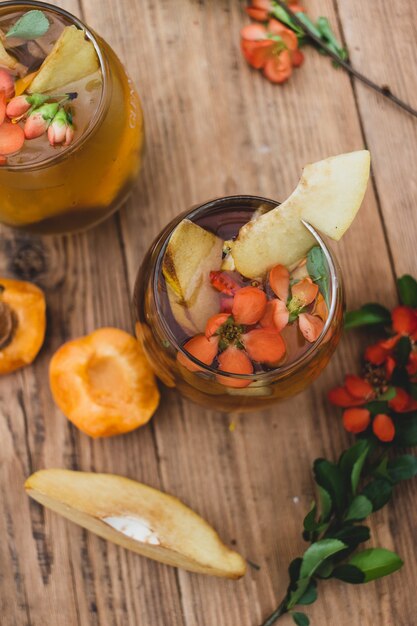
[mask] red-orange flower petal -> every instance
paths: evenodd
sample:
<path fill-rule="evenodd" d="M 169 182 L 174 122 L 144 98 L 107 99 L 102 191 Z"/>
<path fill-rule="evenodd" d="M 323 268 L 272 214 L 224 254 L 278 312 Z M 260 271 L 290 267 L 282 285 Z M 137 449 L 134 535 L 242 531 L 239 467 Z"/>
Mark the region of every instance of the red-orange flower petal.
<path fill-rule="evenodd" d="M 389 356 L 387 356 L 385 362 L 385 368 L 386 376 L 387 380 L 390 380 L 393 374 L 394 370 L 396 366 L 396 363 L 393 357 Z"/>
<path fill-rule="evenodd" d="M 25 136 L 23 131 L 21 127 L 16 124 L 13 124 L 7 121 L 5 121 L 0 127 L 0 155 L 7 155 L 12 154 L 19 151 L 22 147 L 25 140 Z"/>
<path fill-rule="evenodd" d="M 292 60 L 292 63 L 293 67 L 300 67 L 303 63 L 305 59 L 303 52 L 298 49 L 293 51 L 291 56 Z"/>
<path fill-rule="evenodd" d="M 289 273 L 288 269 L 283 265 L 277 265 L 271 269 L 269 273 L 269 283 L 272 290 L 277 297 L 285 303 L 286 303 L 288 298 L 289 292 L 289 284 L 290 280 Z"/>
<path fill-rule="evenodd" d="M 256 287 L 249 286 L 241 289 L 235 294 L 233 304 L 232 313 L 236 323 L 248 325 L 256 324 L 262 317 L 265 311 L 267 300 L 265 292 Z"/>
<path fill-rule="evenodd" d="M 211 365 L 217 354 L 219 338 L 214 336 L 208 339 L 205 335 L 201 334 L 194 337 L 186 342 L 182 347 L 194 357 L 206 365 Z M 182 353 L 178 353 L 177 360 L 190 371 L 199 371 L 201 368 Z"/>
<path fill-rule="evenodd" d="M 258 24 L 249 24 L 242 28 L 240 32 L 241 38 L 250 41 L 257 41 L 267 39 L 267 30 L 264 25 Z"/>
<path fill-rule="evenodd" d="M 269 15 L 268 11 L 265 10 L 260 8 L 252 7 L 249 7 L 245 8 L 246 13 L 251 17 L 251 18 L 262 22 L 267 20 Z"/>
<path fill-rule="evenodd" d="M 275 44 L 272 40 L 264 40 L 254 41 L 242 39 L 241 42 L 241 50 L 247 62 L 256 69 L 260 69 L 264 67 L 267 61 L 270 57 Z"/>
<path fill-rule="evenodd" d="M 373 388 L 367 381 L 363 379 L 358 376 L 352 375 L 347 375 L 345 378 L 345 386 L 349 394 L 356 398 L 366 401 L 370 399 L 375 395 Z"/>
<path fill-rule="evenodd" d="M 355 397 L 351 396 L 345 387 L 340 386 L 330 390 L 328 393 L 328 398 L 331 403 L 337 406 L 344 408 L 357 406 L 361 406 L 364 402 L 363 399 L 353 398 Z"/>
<path fill-rule="evenodd" d="M 387 355 L 387 351 L 379 343 L 366 347 L 364 355 L 365 360 L 375 365 L 381 365 L 385 362 Z"/>
<path fill-rule="evenodd" d="M 404 413 L 409 411 L 413 411 L 417 409 L 417 401 L 413 398 L 402 388 L 396 387 L 396 395 L 393 399 L 389 401 L 389 406 L 395 411 L 399 413 Z"/>
<path fill-rule="evenodd" d="M 324 322 L 318 317 L 307 313 L 303 313 L 298 316 L 299 326 L 300 330 L 306 340 L 312 343 L 316 341 L 322 333 L 324 326 Z"/>
<path fill-rule="evenodd" d="M 255 329 L 242 336 L 242 340 L 249 357 L 254 361 L 262 363 L 269 363 L 274 364 L 281 360 L 286 351 L 285 343 L 280 334 L 277 331 L 263 328 L 261 329 Z"/>
<path fill-rule="evenodd" d="M 410 335 L 414 333 L 417 329 L 417 318 L 412 308 L 405 306 L 399 306 L 394 308 L 391 314 L 393 329 L 398 333 L 405 335 Z"/>
<path fill-rule="evenodd" d="M 293 286 L 291 292 L 292 298 L 295 298 L 300 304 L 300 306 L 306 306 L 312 303 L 315 299 L 319 291 L 318 285 L 312 282 L 312 280 L 308 278 L 304 278 L 304 279 L 294 285 Z"/>
<path fill-rule="evenodd" d="M 277 299 L 267 301 L 265 312 L 263 316 L 260 320 L 260 325 L 264 328 L 274 329 L 279 332 L 288 324 L 289 318 L 289 312 L 284 301 Z"/>
<path fill-rule="evenodd" d="M 324 321 L 326 321 L 328 316 L 328 308 L 324 298 L 322 294 L 319 292 L 316 299 L 312 312 L 312 314 L 317 316 L 319 317 Z"/>
<path fill-rule="evenodd" d="M 384 414 L 379 414 L 375 416 L 373 421 L 372 426 L 373 431 L 377 438 L 384 442 L 388 442 L 392 441 L 395 435 L 395 428 L 394 424 L 392 420 L 388 415 Z"/>
<path fill-rule="evenodd" d="M 214 335 L 219 329 L 229 318 L 230 314 L 226 312 L 220 313 L 209 318 L 206 325 L 205 334 L 206 337 L 209 338 Z"/>
<path fill-rule="evenodd" d="M 5 92 L 4 90 L 0 90 L 0 125 L 3 124 L 4 120 L 6 116 L 6 105 L 7 101 Z"/>
<path fill-rule="evenodd" d="M 244 374 L 248 375 L 253 373 L 253 366 L 248 356 L 244 351 L 239 349 L 234 346 L 230 346 L 218 356 L 219 368 L 221 371 L 233 374 Z M 225 386 L 236 388 L 242 388 L 247 387 L 251 381 L 217 375 L 216 377 L 218 382 Z"/>
<path fill-rule="evenodd" d="M 344 411 L 343 416 L 343 424 L 345 429 L 349 432 L 357 434 L 364 431 L 369 426 L 370 422 L 370 413 L 367 409 L 353 408 L 349 408 Z"/>
<path fill-rule="evenodd" d="M 292 65 L 290 53 L 288 50 L 284 50 L 278 55 L 274 55 L 266 61 L 263 71 L 265 77 L 273 83 L 279 84 L 284 82 L 292 75 Z"/>
<path fill-rule="evenodd" d="M 409 357 L 409 359 L 407 364 L 406 369 L 410 377 L 411 376 L 412 377 L 417 374 L 417 352 L 412 352 Z"/>

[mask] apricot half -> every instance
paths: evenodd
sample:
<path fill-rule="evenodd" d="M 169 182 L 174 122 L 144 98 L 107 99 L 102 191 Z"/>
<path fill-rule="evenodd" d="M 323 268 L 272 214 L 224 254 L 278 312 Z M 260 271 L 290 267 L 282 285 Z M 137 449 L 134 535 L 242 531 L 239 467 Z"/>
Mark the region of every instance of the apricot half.
<path fill-rule="evenodd" d="M 6 374 L 31 363 L 39 352 L 44 340 L 46 325 L 46 306 L 44 294 L 38 287 L 29 282 L 0 278 L 0 374 Z"/>
<path fill-rule="evenodd" d="M 157 408 L 159 401 L 159 393 L 154 376 L 139 342 L 133 336 L 122 330 L 114 328 L 101 328 L 86 336 L 65 343 L 54 355 L 50 364 L 50 385 L 55 402 L 69 420 L 82 431 L 92 437 L 105 437 L 128 432 L 148 422 Z"/>

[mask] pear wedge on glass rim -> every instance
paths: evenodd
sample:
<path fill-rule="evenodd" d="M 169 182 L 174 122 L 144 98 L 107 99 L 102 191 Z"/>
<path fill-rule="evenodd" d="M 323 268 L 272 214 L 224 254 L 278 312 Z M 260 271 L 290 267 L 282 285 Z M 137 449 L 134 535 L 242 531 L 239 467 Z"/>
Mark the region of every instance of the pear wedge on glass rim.
<path fill-rule="evenodd" d="M 193 572 L 234 579 L 240 578 L 246 573 L 246 561 L 237 553 L 224 545 L 215 531 L 209 524 L 177 498 L 140 483 L 117 475 L 81 472 L 62 469 L 46 469 L 35 473 L 26 480 L 25 489 L 29 496 L 43 505 L 101 537 L 149 558 Z"/>
<path fill-rule="evenodd" d="M 262 276 L 275 265 L 282 264 L 288 267 L 300 260 L 316 242 L 313 236 L 304 226 L 300 220 L 306 221 L 320 232 L 338 241 L 350 226 L 360 207 L 366 190 L 370 169 L 370 154 L 366 149 L 336 156 L 305 166 L 300 180 L 296 188 L 286 201 L 277 207 L 244 225 L 240 230 L 237 238 L 232 246 L 232 253 L 237 270 L 246 278 L 256 278 Z"/>

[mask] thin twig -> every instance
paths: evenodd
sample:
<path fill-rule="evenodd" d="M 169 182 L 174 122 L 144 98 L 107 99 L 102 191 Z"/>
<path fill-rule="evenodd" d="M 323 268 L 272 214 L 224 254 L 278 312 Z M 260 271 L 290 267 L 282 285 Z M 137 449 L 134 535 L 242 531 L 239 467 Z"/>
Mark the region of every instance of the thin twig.
<path fill-rule="evenodd" d="M 349 73 L 368 86 L 376 91 L 381 95 L 417 118 L 417 110 L 393 94 L 388 87 L 381 86 L 371 80 L 362 74 L 346 61 L 340 58 L 338 54 L 333 51 L 330 47 L 326 45 L 321 38 L 317 37 L 315 33 L 299 19 L 297 15 L 291 10 L 283 0 L 274 0 L 287 14 L 293 21 L 303 32 L 308 38 L 312 40 L 334 60 L 337 64 L 341 66 Z"/>
<path fill-rule="evenodd" d="M 275 611 L 269 615 L 269 617 L 263 622 L 261 626 L 271 626 L 284 614 L 288 612 L 286 605 L 287 596 L 284 599 Z"/>

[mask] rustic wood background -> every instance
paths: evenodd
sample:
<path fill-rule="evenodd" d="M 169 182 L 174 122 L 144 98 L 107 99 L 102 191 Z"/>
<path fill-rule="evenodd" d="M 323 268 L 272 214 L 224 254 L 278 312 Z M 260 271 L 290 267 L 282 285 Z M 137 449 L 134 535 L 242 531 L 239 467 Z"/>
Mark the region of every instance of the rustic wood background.
<path fill-rule="evenodd" d="M 295 185 L 303 164 L 337 153 L 368 146 L 373 156 L 373 175 L 360 216 L 336 251 L 344 270 L 349 306 L 376 299 L 391 306 L 396 300 L 394 276 L 417 271 L 416 174 L 417 122 L 330 65 L 330 61 L 309 49 L 306 62 L 286 86 L 273 86 L 246 65 L 239 51 L 239 28 L 249 21 L 237 0 L 118 0 L 67 0 L 57 3 L 81 17 L 108 40 L 125 63 L 143 98 L 147 135 L 147 154 L 143 171 L 132 199 L 120 213 L 93 231 L 74 237 L 36 238 L 2 229 L 0 255 L 1 275 L 33 280 L 46 291 L 49 311 L 47 340 L 34 366 L 0 380 L 1 499 L 0 504 L 0 623 L 5 626 L 257 626 L 281 598 L 287 583 L 287 563 L 305 548 L 299 533 L 312 496 L 311 463 L 319 455 L 335 457 L 347 442 L 338 413 L 327 404 L 325 392 L 358 366 L 360 338 L 356 333 L 345 338 L 327 370 L 310 390 L 269 412 L 241 417 L 231 433 L 227 416 L 196 408 L 165 388 L 161 405 L 151 424 L 127 436 L 94 441 L 77 431 L 53 405 L 48 385 L 48 362 L 60 343 L 108 324 L 131 330 L 130 296 L 137 268 L 151 239 L 178 212 L 214 196 L 247 192 L 284 200 Z M 103 541 L 29 501 L 21 488 L 28 474 L 46 466 L 119 473 L 176 494 L 213 524 L 227 542 L 260 566 L 237 583 L 194 575 L 157 564 Z M 417 572 L 417 482 L 401 485 L 388 509 L 373 516 L 374 543 L 397 550 L 406 560 L 403 569 L 390 578 L 358 588 L 331 581 L 317 603 L 306 610 L 316 626 L 410 626 L 415 623 Z M 304 0 L 311 16 L 327 15 L 348 44 L 353 63 L 372 78 L 390 86 L 393 91 L 417 106 L 417 3 L 413 0 L 398 3 L 387 0 Z M 283 626 L 293 623 L 285 616 Z"/>

